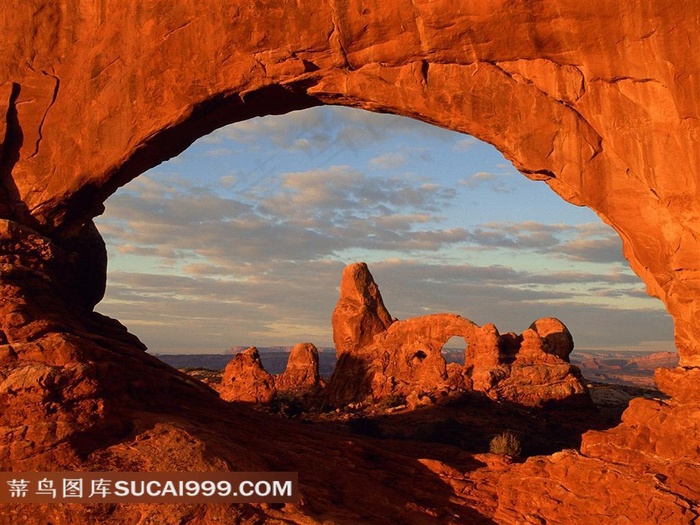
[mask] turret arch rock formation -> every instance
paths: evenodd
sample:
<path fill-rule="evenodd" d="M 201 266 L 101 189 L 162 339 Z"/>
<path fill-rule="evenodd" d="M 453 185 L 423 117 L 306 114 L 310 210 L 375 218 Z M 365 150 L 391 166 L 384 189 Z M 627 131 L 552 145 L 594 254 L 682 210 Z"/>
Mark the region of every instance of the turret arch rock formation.
<path fill-rule="evenodd" d="M 698 474 L 686 462 L 698 462 L 697 446 L 691 456 L 648 443 L 652 440 L 700 439 L 700 423 L 659 426 L 658 421 L 686 421 L 700 400 L 700 116 L 700 55 L 696 52 L 700 31 L 700 9 L 691 2 L 648 1 L 409 0 L 334 0 L 284 1 L 158 0 L 130 3 L 117 0 L 10 0 L 0 11 L 3 44 L 0 61 L 0 360 L 5 396 L 1 425 L 12 435 L 11 445 L 3 442 L 2 465 L 31 468 L 79 463 L 97 448 L 88 429 L 111 420 L 105 431 L 114 437 L 130 432 L 126 414 L 157 404 L 149 389 L 210 395 L 201 387 L 169 379 L 173 373 L 139 351 L 139 343 L 118 324 L 90 312 L 104 290 L 105 249 L 91 222 L 109 195 L 147 169 L 183 151 L 194 140 L 223 125 L 261 115 L 284 113 L 325 103 L 403 115 L 474 136 L 495 145 L 525 176 L 543 181 L 570 203 L 590 207 L 619 233 L 626 257 L 651 294 L 662 299 L 673 318 L 681 368 L 657 374 L 661 386 L 675 397 L 669 404 L 632 404 L 639 417 L 615 434 L 584 438 L 585 461 L 597 464 L 616 454 L 631 462 L 657 453 L 654 469 L 669 480 L 654 503 L 656 509 L 698 499 Z M 59 423 L 21 430 L 29 405 L 59 403 L 45 414 Z M 541 511 L 567 513 L 562 522 L 576 523 L 573 499 Z M 56 384 L 79 400 L 68 407 L 50 393 Z M 518 519 L 504 497 L 498 516 L 504 522 Z M 653 427 L 646 449 L 634 435 L 645 425 Z M 20 372 L 40 385 L 32 391 L 19 378 Z M 528 468 L 557 469 L 550 463 L 527 463 Z M 188 404 L 187 397 L 173 393 L 168 399 Z M 620 454 L 634 444 L 641 456 Z M 679 494 L 676 504 L 665 498 L 671 492 Z M 687 480 L 673 484 L 681 473 Z"/>

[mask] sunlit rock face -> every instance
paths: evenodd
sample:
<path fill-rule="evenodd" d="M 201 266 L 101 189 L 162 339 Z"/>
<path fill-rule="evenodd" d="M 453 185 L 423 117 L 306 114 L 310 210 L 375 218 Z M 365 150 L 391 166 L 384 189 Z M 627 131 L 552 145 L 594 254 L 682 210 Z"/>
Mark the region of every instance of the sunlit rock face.
<path fill-rule="evenodd" d="M 365 346 L 373 340 L 374 336 L 385 331 L 394 321 L 385 306 L 378 287 L 365 263 L 356 263 L 345 267 L 340 286 L 340 298 L 332 314 L 333 337 L 336 350 L 336 355 L 339 360 L 345 355 Z"/>
<path fill-rule="evenodd" d="M 297 392 L 307 390 L 312 390 L 320 386 L 319 359 L 319 355 L 317 347 L 311 343 L 298 343 L 292 349 L 290 353 L 285 371 L 275 377 L 275 384 L 278 391 L 288 391 Z"/>
<path fill-rule="evenodd" d="M 235 355 L 226 366 L 220 383 L 215 387 L 221 398 L 226 401 L 243 402 L 263 405 L 271 403 L 276 397 L 278 393 L 293 395 L 314 394 L 321 386 L 321 380 L 319 372 L 319 363 L 318 350 L 312 343 L 299 343 L 293 347 L 289 355 L 287 365 L 283 373 L 274 375 L 265 370 L 257 348 L 251 347 Z"/>
<path fill-rule="evenodd" d="M 1 464 L 58 470 L 68 467 L 188 468 L 196 460 L 183 457 L 178 465 L 153 464 L 147 440 L 133 438 L 158 425 L 141 412 L 147 406 L 165 413 L 175 402 L 194 411 L 177 411 L 177 417 L 193 417 L 202 405 L 189 400 L 217 397 L 148 359 L 135 339 L 116 323 L 89 313 L 104 287 L 103 252 L 88 223 L 113 191 L 148 168 L 182 151 L 195 139 L 222 125 L 263 114 L 282 113 L 321 104 L 338 104 L 404 115 L 472 135 L 495 145 L 525 176 L 544 181 L 567 201 L 592 208 L 622 236 L 625 257 L 653 295 L 663 300 L 673 318 L 681 368 L 658 374 L 661 388 L 678 398 L 632 403 L 618 429 L 584 438 L 583 454 L 527 462 L 503 479 L 506 487 L 526 487 L 522 480 L 548 479 L 547 494 L 565 494 L 546 503 L 499 490 L 498 522 L 517 523 L 532 515 L 547 523 L 590 523 L 589 503 L 596 500 L 600 516 L 617 516 L 623 496 L 635 509 L 634 523 L 691 523 L 697 514 L 697 468 L 698 432 L 681 430 L 678 420 L 697 430 L 700 354 L 699 113 L 700 70 L 698 9 L 692 2 L 516 1 L 283 2 L 153 1 L 134 6 L 118 1 L 25 0 L 0 11 L 3 51 L 0 57 L 0 217 L 9 221 L 0 233 L 1 289 L 0 365 L 3 379 Z M 681 440 L 691 448 L 686 460 L 669 452 L 669 444 Z M 202 470 L 237 464 L 200 455 Z M 12 374 L 22 366 L 35 380 L 29 388 Z M 77 268 L 93 269 L 88 284 L 76 282 Z M 605 477 L 585 478 L 615 461 Z M 637 471 L 659 476 L 634 482 Z M 109 455 L 99 438 L 110 435 Z M 113 441 L 135 439 L 131 449 Z"/>
<path fill-rule="evenodd" d="M 247 2 L 179 2 L 177 9 L 156 1 L 132 10 L 115 0 L 77 7 L 67 2 L 30 0 L 0 14 L 5 31 L 0 70 L 0 139 L 2 146 L 0 213 L 51 235 L 64 235 L 101 211 L 104 199 L 128 180 L 187 147 L 195 138 L 224 124 L 260 115 L 331 103 L 402 114 L 473 135 L 493 144 L 527 176 L 544 180 L 567 201 L 591 207 L 622 235 L 626 257 L 654 295 L 665 301 L 676 322 L 676 336 L 683 366 L 700 365 L 698 314 L 698 164 L 698 58 L 692 52 L 698 15 L 681 3 L 648 5 L 563 1 L 542 3 L 489 1 L 416 3 L 407 1 L 341 4 L 271 2 L 262 10 Z"/>
<path fill-rule="evenodd" d="M 341 279 L 340 296 L 333 315 L 334 338 L 340 358 L 328 385 L 328 397 L 331 403 L 341 405 L 396 396 L 436 395 L 475 390 L 482 392 L 492 399 L 530 407 L 558 405 L 590 405 L 591 401 L 579 370 L 568 363 L 568 357 L 573 349 L 573 339 L 565 325 L 557 319 L 546 318 L 535 321 L 522 335 L 508 334 L 500 335 L 494 324 L 480 326 L 456 314 L 441 313 L 392 322 L 384 327 L 378 320 L 377 310 L 385 319 L 392 319 L 386 310 L 379 288 L 365 263 L 354 263 L 345 268 Z M 443 346 L 455 335 L 465 341 L 465 361 L 461 367 L 452 366 L 449 373 L 442 352 Z"/>
<path fill-rule="evenodd" d="M 227 401 L 238 401 L 254 403 L 269 403 L 276 395 L 275 377 L 265 370 L 261 361 L 257 348 L 251 347 L 246 350 L 234 356 L 225 368 L 219 390 L 220 397 Z"/>

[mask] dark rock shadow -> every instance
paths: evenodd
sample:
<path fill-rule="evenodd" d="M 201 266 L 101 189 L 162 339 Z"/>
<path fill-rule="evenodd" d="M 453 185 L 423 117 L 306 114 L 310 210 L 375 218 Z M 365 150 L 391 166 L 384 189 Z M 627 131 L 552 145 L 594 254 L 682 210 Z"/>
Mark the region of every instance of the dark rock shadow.
<path fill-rule="evenodd" d="M 589 430 L 606 430 L 619 424 L 624 407 L 589 408 L 575 407 L 565 407 L 529 408 L 505 402 L 496 402 L 479 392 L 466 392 L 457 396 L 446 398 L 431 406 L 380 414 L 353 414 L 346 424 L 349 431 L 381 439 L 435 443 L 453 446 L 473 454 L 488 453 L 491 439 L 502 432 L 513 431 L 522 441 L 522 456 L 547 455 L 566 449 L 576 449 L 580 447 L 582 435 Z"/>
<path fill-rule="evenodd" d="M 398 523 L 413 524 L 443 523 L 489 525 L 494 523 L 489 517 L 469 504 L 432 465 L 444 463 L 446 469 L 464 475 L 485 465 L 470 454 L 453 446 L 422 441 L 405 441 L 394 439 L 376 439 L 361 435 L 336 422 L 291 420 L 264 413 L 245 403 L 230 403 L 220 400 L 213 391 L 198 389 L 176 371 L 160 370 L 171 377 L 172 385 L 166 396 L 153 396 L 146 402 L 139 396 L 133 397 L 129 407 L 111 405 L 109 421 L 127 418 L 133 423 L 128 433 L 114 433 L 98 444 L 101 428 L 95 426 L 88 435 L 77 436 L 74 445 L 81 448 L 85 462 L 93 468 L 120 470 L 144 468 L 136 455 L 132 464 L 114 458 L 112 452 L 151 447 L 172 456 L 160 462 L 166 466 L 179 459 L 192 462 L 186 469 L 197 470 L 198 454 L 188 455 L 187 444 L 172 440 L 184 436 L 198 450 L 204 450 L 204 457 L 231 470 L 295 471 L 299 473 L 301 498 L 300 512 L 322 521 L 337 524 L 361 523 L 383 525 Z M 232 506 L 238 513 L 244 507 L 264 521 L 274 507 L 244 506 Z M 190 512 L 205 519 L 215 506 L 199 505 Z M 127 516 L 128 508 L 109 511 Z M 107 510 L 92 509 L 99 514 Z M 120 374 L 113 371 L 114 380 Z"/>

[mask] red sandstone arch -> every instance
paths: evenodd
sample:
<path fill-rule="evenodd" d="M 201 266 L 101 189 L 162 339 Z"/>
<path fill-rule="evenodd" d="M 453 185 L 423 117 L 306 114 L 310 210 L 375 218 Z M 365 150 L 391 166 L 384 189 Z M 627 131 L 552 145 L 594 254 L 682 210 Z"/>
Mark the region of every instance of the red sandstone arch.
<path fill-rule="evenodd" d="M 698 164 L 698 56 L 687 52 L 699 18 L 680 6 L 641 2 L 628 11 L 611 1 L 593 7 L 571 0 L 549 3 L 482 1 L 456 5 L 452 2 L 307 2 L 291 5 L 280 0 L 259 3 L 183 2 L 174 9 L 164 0 L 131 9 L 114 0 L 79 5 L 61 0 L 19 2 L 0 16 L 6 40 L 0 64 L 0 131 L 2 153 L 0 213 L 54 235 L 64 235 L 101 211 L 102 203 L 117 188 L 146 169 L 184 150 L 193 140 L 225 124 L 264 114 L 281 113 L 320 104 L 340 104 L 400 114 L 473 135 L 495 145 L 524 175 L 545 181 L 568 202 L 591 207 L 622 236 L 625 255 L 650 292 L 663 300 L 675 321 L 677 344 L 683 366 L 700 366 L 698 312 Z"/>
<path fill-rule="evenodd" d="M 700 110 L 700 56 L 695 52 L 700 26 L 700 10 L 691 3 L 673 2 L 559 0 L 555 2 L 374 0 L 289 2 L 280 0 L 254 2 L 209 0 L 124 3 L 117 0 L 13 0 L 0 13 L 3 47 L 0 63 L 0 284 L 0 343 L 3 366 L 21 366 L 44 387 L 61 376 L 64 387 L 83 385 L 81 404 L 64 411 L 44 444 L 31 428 L 1 459 L 36 468 L 47 457 L 62 465 L 78 462 L 75 450 L 91 450 L 90 433 L 72 434 L 66 429 L 88 425 L 111 405 L 90 405 L 92 397 L 128 401 L 126 391 L 142 393 L 135 406 L 149 405 L 148 388 L 134 377 L 145 359 L 132 352 L 136 343 L 119 327 L 85 314 L 99 296 L 100 276 L 90 278 L 89 290 L 75 290 L 83 270 L 100 262 L 101 246 L 88 225 L 111 193 L 148 168 L 182 151 L 195 139 L 229 122 L 323 104 L 338 104 L 404 115 L 472 135 L 495 145 L 524 175 L 544 181 L 568 202 L 590 207 L 622 236 L 625 257 L 653 294 L 663 300 L 675 321 L 675 337 L 683 368 L 658 375 L 663 388 L 674 395 L 674 403 L 639 401 L 622 426 L 609 435 L 589 434 L 583 448 L 588 458 L 567 457 L 568 465 L 642 462 L 666 480 L 662 491 L 653 479 L 636 480 L 633 468 L 622 468 L 607 488 L 652 490 L 658 516 L 637 505 L 637 523 L 663 516 L 667 523 L 688 523 L 700 493 L 696 469 L 700 428 L 696 413 L 700 359 L 700 198 Z M 557 479 L 564 485 L 577 482 L 559 472 L 553 459 L 518 466 L 509 480 L 517 487 L 520 479 Z M 564 516 L 564 523 L 586 523 L 573 498 L 539 505 L 539 516 Z M 116 355 L 133 364 L 131 383 L 115 379 L 114 371 L 92 360 Z M 4 428 L 19 428 L 28 394 L 2 413 Z M 496 518 L 502 523 L 518 520 L 518 511 L 505 490 Z M 166 379 L 170 373 L 150 362 L 151 383 L 183 392 Z M 535 483 L 528 485 L 538 498 L 547 490 Z M 114 337 L 119 342 L 108 349 L 104 337 Z"/>

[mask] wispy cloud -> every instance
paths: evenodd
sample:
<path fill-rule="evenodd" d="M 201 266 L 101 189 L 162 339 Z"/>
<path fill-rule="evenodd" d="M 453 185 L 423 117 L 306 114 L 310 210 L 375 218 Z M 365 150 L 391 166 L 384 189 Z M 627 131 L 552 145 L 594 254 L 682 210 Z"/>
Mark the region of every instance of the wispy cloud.
<path fill-rule="evenodd" d="M 249 329 L 279 343 L 291 334 L 274 333 L 268 324 L 283 319 L 327 334 L 326 343 L 331 339 L 328 316 L 337 297 L 337 287 L 343 264 L 338 255 L 352 249 L 389 250 L 400 257 L 371 265 L 373 270 L 387 280 L 382 289 L 390 301 L 396 301 L 398 315 L 410 316 L 443 309 L 474 316 L 476 322 L 493 322 L 500 318 L 508 327 L 521 318 L 520 310 L 539 311 L 544 315 L 559 315 L 542 307 L 547 304 L 569 309 L 587 297 L 642 300 L 638 278 L 615 267 L 606 271 L 522 271 L 508 265 L 431 264 L 415 262 L 411 254 L 422 252 L 437 254 L 446 247 L 472 244 L 484 249 L 526 250 L 579 260 L 609 261 L 613 237 L 605 226 L 526 223 L 486 223 L 474 229 L 440 227 L 440 210 L 454 199 L 454 191 L 423 180 L 373 178 L 343 165 L 323 170 L 283 174 L 278 182 L 239 198 L 229 198 L 169 175 L 144 177 L 109 200 L 109 218 L 101 227 L 113 253 L 162 261 L 148 271 L 110 271 L 109 312 L 129 320 L 135 315 L 128 305 L 136 305 L 141 321 L 154 320 L 142 333 L 156 333 L 165 319 L 184 327 L 191 327 L 198 317 L 204 327 L 235 318 L 239 335 Z M 226 338 L 248 345 L 226 329 L 218 339 L 221 345 Z"/>
<path fill-rule="evenodd" d="M 221 128 L 203 139 L 204 143 L 220 145 L 232 141 L 258 148 L 260 136 L 274 146 L 289 151 L 300 150 L 312 155 L 326 154 L 331 159 L 333 151 L 347 150 L 357 151 L 369 145 L 386 142 L 398 134 L 411 135 L 414 141 L 427 137 L 449 143 L 454 142 L 454 133 L 434 126 L 427 126 L 413 119 L 391 115 L 385 115 L 342 107 L 336 107 L 329 111 L 325 108 L 312 108 L 308 110 L 292 112 L 281 117 L 256 118 Z M 463 140 L 476 140 L 466 135 Z"/>
<path fill-rule="evenodd" d="M 472 230 L 469 237 L 470 242 L 483 247 L 497 247 L 513 249 L 528 249 L 543 253 L 557 254 L 568 259 L 584 262 L 613 263 L 627 264 L 622 254 L 621 241 L 611 228 L 601 225 L 587 223 L 579 225 L 553 224 L 545 224 L 530 222 L 521 223 L 486 223 Z"/>
<path fill-rule="evenodd" d="M 434 250 L 465 241 L 468 235 L 466 230 L 458 228 L 441 229 L 435 225 L 441 220 L 440 209 L 454 198 L 454 191 L 436 184 L 426 185 L 423 180 L 387 179 L 371 177 L 343 165 L 323 170 L 284 174 L 275 182 L 251 189 L 247 195 L 234 198 L 221 196 L 206 188 L 198 187 L 171 177 L 154 177 L 145 179 L 114 196 L 108 203 L 110 219 L 104 221 L 103 231 L 114 251 L 136 255 L 158 256 L 175 262 L 187 257 L 205 258 L 216 264 L 233 261 L 245 261 L 254 264 L 272 260 L 308 261 L 322 259 L 349 248 L 414 251 Z"/>
<path fill-rule="evenodd" d="M 147 274 L 132 272 L 114 272 L 110 274 L 110 294 L 109 313 L 117 316 L 129 326 L 131 320 L 138 324 L 137 332 L 148 342 L 155 341 L 157 349 L 175 348 L 183 351 L 206 344 L 212 350 L 223 350 L 233 344 L 288 344 L 309 339 L 319 344 L 329 344 L 331 340 L 330 315 L 338 296 L 338 286 L 343 265 L 340 261 L 326 260 L 300 264 L 293 261 L 273 261 L 263 266 L 245 265 L 222 267 L 199 265 L 186 267 L 184 275 Z M 569 326 L 579 347 L 595 347 L 607 344 L 635 345 L 669 331 L 671 320 L 653 308 L 631 308 L 587 305 L 557 286 L 573 278 L 576 283 L 605 283 L 612 278 L 603 274 L 552 275 L 544 276 L 515 270 L 506 266 L 435 265 L 409 260 L 396 260 L 374 263 L 371 267 L 391 314 L 404 318 L 444 311 L 459 313 L 479 323 L 494 322 L 501 331 L 523 331 L 536 317 L 557 316 Z M 529 287 L 534 281 L 548 285 L 537 289 Z M 298 329 L 278 330 L 281 324 Z"/>
<path fill-rule="evenodd" d="M 371 164 L 379 166 L 386 169 L 394 169 L 402 167 L 406 164 L 406 158 L 403 154 L 399 153 L 386 153 L 370 160 Z"/>

